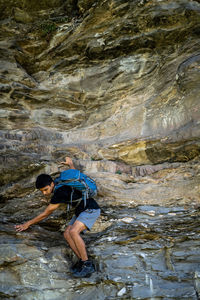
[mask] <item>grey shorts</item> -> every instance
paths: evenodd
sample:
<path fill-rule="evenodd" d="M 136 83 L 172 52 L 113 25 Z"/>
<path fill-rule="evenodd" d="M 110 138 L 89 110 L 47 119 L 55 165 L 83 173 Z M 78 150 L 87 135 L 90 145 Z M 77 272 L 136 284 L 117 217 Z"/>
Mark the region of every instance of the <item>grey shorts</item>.
<path fill-rule="evenodd" d="M 88 230 L 92 230 L 91 229 L 97 219 L 100 215 L 100 209 L 86 209 L 85 211 L 81 212 L 79 216 L 78 217 L 74 216 L 73 216 L 68 225 L 73 225 L 76 220 L 80 221 L 81 222 L 86 226 Z"/>

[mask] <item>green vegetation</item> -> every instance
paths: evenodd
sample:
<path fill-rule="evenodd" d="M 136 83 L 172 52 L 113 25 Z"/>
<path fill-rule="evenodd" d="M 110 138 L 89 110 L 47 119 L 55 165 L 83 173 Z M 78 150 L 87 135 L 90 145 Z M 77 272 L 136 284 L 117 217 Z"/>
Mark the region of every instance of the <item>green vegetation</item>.
<path fill-rule="evenodd" d="M 122 173 L 119 169 L 118 171 L 117 169 L 116 174 L 122 174 Z"/>
<path fill-rule="evenodd" d="M 51 33 L 55 31 L 56 31 L 57 27 L 57 26 L 54 22 L 48 21 L 46 21 L 41 24 L 41 28 L 44 34 L 46 35 Z"/>

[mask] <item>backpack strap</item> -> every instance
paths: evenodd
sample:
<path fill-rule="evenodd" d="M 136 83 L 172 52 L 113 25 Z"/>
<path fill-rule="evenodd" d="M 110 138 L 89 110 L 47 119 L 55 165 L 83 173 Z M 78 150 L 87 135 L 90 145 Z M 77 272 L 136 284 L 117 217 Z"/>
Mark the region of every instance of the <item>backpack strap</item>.
<path fill-rule="evenodd" d="M 78 206 L 83 199 L 81 198 L 80 198 L 76 200 L 73 200 L 73 204 L 75 202 L 77 202 L 75 206 L 72 208 L 74 209 Z M 70 204 L 69 202 L 67 205 L 67 212 L 69 212 L 71 207 L 72 207 L 72 200 Z"/>

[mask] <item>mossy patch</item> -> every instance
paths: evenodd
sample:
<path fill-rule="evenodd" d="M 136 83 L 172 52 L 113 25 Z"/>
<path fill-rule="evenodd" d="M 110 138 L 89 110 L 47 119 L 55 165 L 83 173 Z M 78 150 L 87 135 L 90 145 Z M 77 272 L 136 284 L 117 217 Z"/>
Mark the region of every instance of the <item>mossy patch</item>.
<path fill-rule="evenodd" d="M 56 31 L 58 26 L 57 26 L 55 22 L 48 21 L 44 21 L 40 26 L 41 32 L 42 30 L 43 35 L 47 35 L 52 33 Z"/>

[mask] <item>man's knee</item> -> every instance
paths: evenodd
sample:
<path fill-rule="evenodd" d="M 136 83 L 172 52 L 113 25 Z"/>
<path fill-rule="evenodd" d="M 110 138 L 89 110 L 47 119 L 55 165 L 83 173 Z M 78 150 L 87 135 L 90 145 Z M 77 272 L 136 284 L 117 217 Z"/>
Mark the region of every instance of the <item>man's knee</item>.
<path fill-rule="evenodd" d="M 75 228 L 71 227 L 69 230 L 69 233 L 71 237 L 73 237 L 77 235 L 78 233 L 79 235 L 79 231 Z"/>
<path fill-rule="evenodd" d="M 76 221 L 71 227 L 70 230 L 70 235 L 72 238 L 78 236 L 76 235 L 80 235 L 81 232 L 87 229 L 87 228 L 84 223 L 81 222 L 77 220 Z"/>
<path fill-rule="evenodd" d="M 67 241 L 70 237 L 70 231 L 72 226 L 70 224 L 66 229 L 64 233 L 64 236 Z"/>

